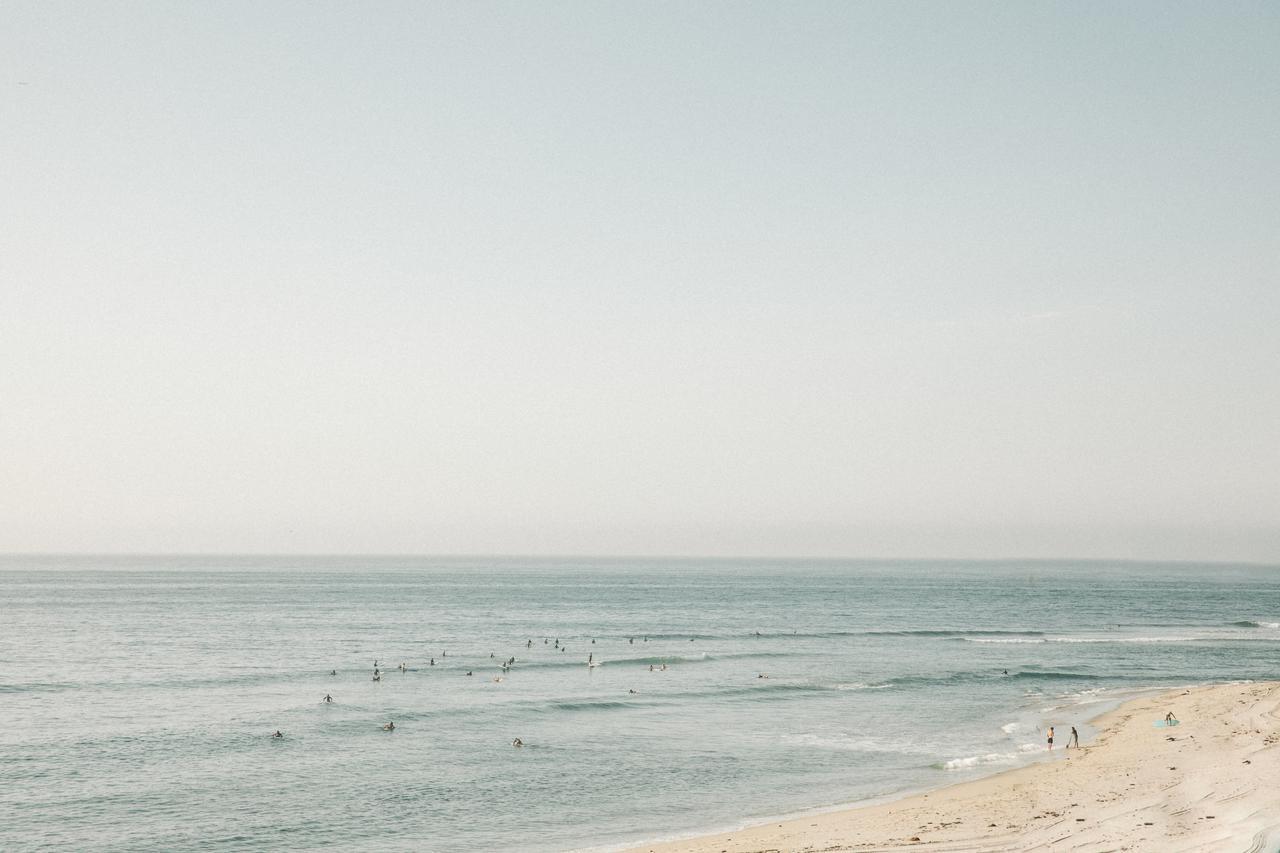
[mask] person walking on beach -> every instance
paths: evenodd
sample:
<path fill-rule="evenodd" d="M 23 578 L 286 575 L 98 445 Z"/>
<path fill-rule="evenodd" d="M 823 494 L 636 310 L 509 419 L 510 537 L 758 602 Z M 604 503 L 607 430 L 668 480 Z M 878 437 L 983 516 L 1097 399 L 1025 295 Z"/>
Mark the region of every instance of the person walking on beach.
<path fill-rule="evenodd" d="M 1050 726 L 1048 730 L 1047 737 L 1048 750 L 1053 750 L 1054 734 L 1054 727 Z"/>
<path fill-rule="evenodd" d="M 1074 745 L 1079 750 L 1078 733 L 1076 729 L 1073 725 L 1071 728 L 1071 733 L 1067 744 L 1065 748 L 1070 748 Z"/>

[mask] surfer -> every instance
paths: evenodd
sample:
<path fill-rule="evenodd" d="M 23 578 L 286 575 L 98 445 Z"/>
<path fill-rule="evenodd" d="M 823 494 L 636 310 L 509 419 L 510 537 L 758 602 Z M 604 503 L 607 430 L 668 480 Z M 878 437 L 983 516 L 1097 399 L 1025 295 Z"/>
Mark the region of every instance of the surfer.
<path fill-rule="evenodd" d="M 333 700 L 331 696 L 332 695 L 326 694 L 323 700 L 326 703 L 331 703 L 334 701 Z"/>
<path fill-rule="evenodd" d="M 472 676 L 473 674 L 473 672 L 472 671 L 468 671 L 464 674 L 467 676 Z"/>
<path fill-rule="evenodd" d="M 276 730 L 270 737 L 279 739 L 284 737 L 280 730 Z"/>
<path fill-rule="evenodd" d="M 337 675 L 336 670 L 331 670 L 330 675 L 331 676 L 335 676 Z"/>
<path fill-rule="evenodd" d="M 588 664 L 591 664 L 593 661 L 593 653 L 589 653 Z"/>
<path fill-rule="evenodd" d="M 520 748 L 524 746 L 523 740 L 517 737 L 512 742 L 513 747 Z"/>
<path fill-rule="evenodd" d="M 1048 750 L 1052 751 L 1054 739 L 1054 727 L 1050 726 L 1048 730 L 1047 737 Z"/>
<path fill-rule="evenodd" d="M 394 731 L 396 727 L 393 721 L 390 721 L 381 728 L 386 731 Z"/>
<path fill-rule="evenodd" d="M 1068 743 L 1065 748 L 1070 748 L 1074 745 L 1079 750 L 1078 733 L 1076 729 L 1073 725 L 1071 728 L 1071 734 L 1069 738 Z"/>

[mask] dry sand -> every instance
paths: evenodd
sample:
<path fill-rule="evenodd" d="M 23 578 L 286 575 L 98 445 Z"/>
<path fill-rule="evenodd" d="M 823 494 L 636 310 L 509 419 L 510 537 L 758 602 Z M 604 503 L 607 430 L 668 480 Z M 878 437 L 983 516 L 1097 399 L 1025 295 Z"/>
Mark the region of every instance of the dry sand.
<path fill-rule="evenodd" d="M 888 803 L 784 821 L 716 835 L 638 847 L 635 853 L 744 853 L 748 851 L 881 851 L 885 850 L 968 851 L 1195 851 L 1272 853 L 1280 848 L 1280 682 L 1203 686 L 1130 701 L 1094 721 L 1101 734 L 1082 749 L 1063 751 L 1061 758 Z M 1170 709 L 1181 723 L 1173 728 L 1152 727 Z M 1059 745 L 1065 743 L 1070 728 L 1057 732 Z"/>

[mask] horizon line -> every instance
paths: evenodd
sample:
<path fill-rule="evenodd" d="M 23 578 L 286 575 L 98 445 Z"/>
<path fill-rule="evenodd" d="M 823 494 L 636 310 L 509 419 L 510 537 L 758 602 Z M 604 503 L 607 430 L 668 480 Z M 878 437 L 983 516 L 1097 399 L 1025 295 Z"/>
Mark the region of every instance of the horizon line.
<path fill-rule="evenodd" d="M 456 559 L 479 560 L 489 559 L 570 560 L 644 560 L 667 561 L 696 560 L 723 561 L 829 562 L 1022 563 L 1111 563 L 1134 564 L 1250 566 L 1280 568 L 1280 561 L 1226 559 L 1117 557 L 1103 556 L 999 556 L 963 557 L 933 556 L 747 555 L 580 553 L 455 552 L 339 552 L 195 551 L 0 551 L 0 558 L 27 557 L 62 558 L 117 557 L 164 558 L 269 558 L 382 559 Z"/>

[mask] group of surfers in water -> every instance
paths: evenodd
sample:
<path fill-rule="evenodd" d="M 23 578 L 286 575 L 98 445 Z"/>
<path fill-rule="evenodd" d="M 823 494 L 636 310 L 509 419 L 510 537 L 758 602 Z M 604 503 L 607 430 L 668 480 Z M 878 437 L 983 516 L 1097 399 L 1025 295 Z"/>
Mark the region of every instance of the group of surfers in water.
<path fill-rule="evenodd" d="M 373 662 L 372 680 L 380 683 L 382 673 L 379 662 L 376 658 Z M 513 656 L 502 661 L 499 665 L 504 673 L 509 671 L 517 659 Z M 394 721 L 389 721 L 381 727 L 385 731 L 395 731 L 396 727 Z M 323 704 L 333 704 L 334 700 L 331 694 L 326 693 L 322 700 Z M 283 732 L 278 729 L 269 736 L 275 740 L 284 738 Z M 512 743 L 513 747 L 521 748 L 525 745 L 521 738 L 516 737 Z M 556 638 L 553 646 L 562 652 L 567 648 Z M 589 653 L 587 666 L 598 666 L 594 659 L 594 653 Z M 404 673 L 409 671 L 406 663 L 402 662 L 395 668 Z M 531 638 L 526 641 L 526 648 L 532 648 L 533 643 Z M 331 669 L 329 675 L 334 678 L 338 674 L 336 669 Z M 503 682 L 503 677 L 495 676 L 493 682 Z M 430 666 L 436 666 L 436 661 L 433 656 L 429 662 Z M 473 670 L 467 670 L 465 676 L 473 676 Z M 447 651 L 441 651 L 441 657 L 447 657 Z M 667 668 L 666 663 L 659 668 L 664 672 Z M 655 671 L 655 666 L 649 665 L 649 671 Z M 493 659 L 497 657 L 492 651 L 489 658 Z M 637 694 L 636 690 L 630 689 L 629 694 Z M 629 638 L 629 643 L 634 645 L 634 638 Z M 649 638 L 645 636 L 642 641 L 647 643 Z M 549 644 L 549 640 L 544 638 L 544 644 Z M 591 643 L 595 644 L 596 640 L 592 638 Z"/>

